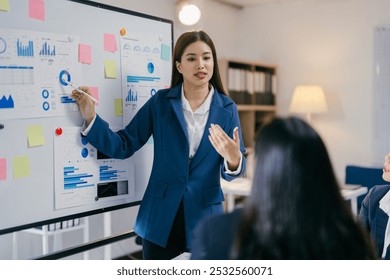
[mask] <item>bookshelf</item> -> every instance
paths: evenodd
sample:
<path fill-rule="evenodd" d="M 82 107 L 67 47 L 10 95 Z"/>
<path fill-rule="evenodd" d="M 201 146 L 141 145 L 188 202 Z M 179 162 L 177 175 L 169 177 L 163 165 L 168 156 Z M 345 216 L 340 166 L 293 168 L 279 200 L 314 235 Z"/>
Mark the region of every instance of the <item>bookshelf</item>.
<path fill-rule="evenodd" d="M 266 118 L 275 114 L 277 110 L 276 102 L 277 84 L 277 69 L 276 65 L 267 64 L 258 62 L 237 60 L 222 59 L 218 61 L 220 69 L 221 78 L 226 91 L 231 98 L 237 105 L 239 113 L 244 143 L 250 153 L 253 149 L 255 136 L 257 130 L 264 120 Z"/>

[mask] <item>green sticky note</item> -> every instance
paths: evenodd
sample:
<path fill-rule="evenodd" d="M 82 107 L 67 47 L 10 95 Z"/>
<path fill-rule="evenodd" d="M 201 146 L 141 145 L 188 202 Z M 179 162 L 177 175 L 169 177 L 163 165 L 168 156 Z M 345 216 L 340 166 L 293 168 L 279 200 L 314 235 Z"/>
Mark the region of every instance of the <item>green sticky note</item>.
<path fill-rule="evenodd" d="M 115 112 L 115 116 L 123 116 L 123 112 L 122 99 L 120 98 L 114 100 Z"/>
<path fill-rule="evenodd" d="M 161 59 L 167 61 L 171 60 L 170 59 L 171 51 L 169 46 L 165 44 L 162 44 L 161 47 Z"/>
<path fill-rule="evenodd" d="M 13 174 L 15 179 L 21 178 L 30 176 L 30 161 L 28 156 L 21 156 L 19 157 L 15 157 L 13 160 Z"/>

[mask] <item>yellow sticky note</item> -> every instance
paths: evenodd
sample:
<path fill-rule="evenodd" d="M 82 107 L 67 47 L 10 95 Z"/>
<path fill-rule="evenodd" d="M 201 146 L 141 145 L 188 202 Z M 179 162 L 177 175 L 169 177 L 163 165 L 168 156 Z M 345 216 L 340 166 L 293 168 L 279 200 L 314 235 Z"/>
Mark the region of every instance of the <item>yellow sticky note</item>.
<path fill-rule="evenodd" d="M 116 98 L 114 102 L 115 102 L 114 107 L 115 105 L 115 116 L 123 116 L 123 115 L 122 99 L 120 98 Z"/>
<path fill-rule="evenodd" d="M 13 160 L 13 174 L 15 179 L 21 178 L 30 176 L 30 161 L 28 156 L 21 156 L 19 157 L 15 157 Z"/>
<path fill-rule="evenodd" d="M 105 77 L 108 78 L 116 78 L 117 76 L 117 72 L 116 61 L 114 60 L 105 60 L 104 64 L 105 66 Z"/>
<path fill-rule="evenodd" d="M 45 144 L 45 139 L 43 133 L 43 127 L 40 125 L 35 125 L 33 126 L 29 126 L 27 129 L 28 143 L 30 148 L 31 147 L 40 146 Z"/>
<path fill-rule="evenodd" d="M 9 1 L 7 0 L 0 0 L 0 11 L 4 11 L 8 12 L 10 10 Z"/>

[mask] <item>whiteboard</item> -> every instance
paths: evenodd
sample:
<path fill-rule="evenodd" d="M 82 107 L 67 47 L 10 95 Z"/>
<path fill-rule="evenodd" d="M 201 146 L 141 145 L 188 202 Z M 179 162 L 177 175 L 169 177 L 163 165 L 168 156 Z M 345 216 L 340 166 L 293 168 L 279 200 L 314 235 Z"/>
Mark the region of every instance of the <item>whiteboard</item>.
<path fill-rule="evenodd" d="M 0 234 L 70 218 L 74 218 L 135 205 L 141 200 L 150 174 L 153 158 L 153 139 L 129 159 L 119 160 L 107 158 L 80 137 L 80 128 L 83 122 L 74 100 L 69 95 L 72 90 L 66 82 L 89 86 L 98 102 L 96 112 L 107 121 L 113 130 L 123 128 L 133 117 L 139 109 L 157 90 L 170 86 L 173 37 L 173 21 L 88 1 L 69 0 L 41 1 L 17 0 L 0 7 L 0 216 Z"/>

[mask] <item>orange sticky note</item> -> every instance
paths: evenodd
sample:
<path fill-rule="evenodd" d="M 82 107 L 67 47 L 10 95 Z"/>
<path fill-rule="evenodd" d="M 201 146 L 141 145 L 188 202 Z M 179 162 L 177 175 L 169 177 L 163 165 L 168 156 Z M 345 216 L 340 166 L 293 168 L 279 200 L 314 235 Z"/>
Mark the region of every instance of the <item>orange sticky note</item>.
<path fill-rule="evenodd" d="M 90 45 L 80 44 L 79 45 L 79 51 L 78 55 L 79 57 L 79 61 L 80 63 L 91 64 L 92 62 L 92 50 Z"/>
<path fill-rule="evenodd" d="M 94 98 L 98 101 L 97 103 L 94 104 L 97 105 L 99 104 L 99 96 L 98 87 L 93 87 L 89 86 L 88 89 L 89 87 L 89 91 Z"/>
<path fill-rule="evenodd" d="M 7 178 L 7 163 L 6 158 L 0 158 L 0 180 L 6 180 Z"/>
<path fill-rule="evenodd" d="M 117 49 L 116 39 L 114 34 L 110 34 L 106 33 L 104 35 L 104 50 L 106 51 L 115 52 L 119 49 Z"/>
<path fill-rule="evenodd" d="M 29 0 L 29 16 L 32 18 L 44 21 L 45 19 L 45 1 L 43 0 Z"/>

